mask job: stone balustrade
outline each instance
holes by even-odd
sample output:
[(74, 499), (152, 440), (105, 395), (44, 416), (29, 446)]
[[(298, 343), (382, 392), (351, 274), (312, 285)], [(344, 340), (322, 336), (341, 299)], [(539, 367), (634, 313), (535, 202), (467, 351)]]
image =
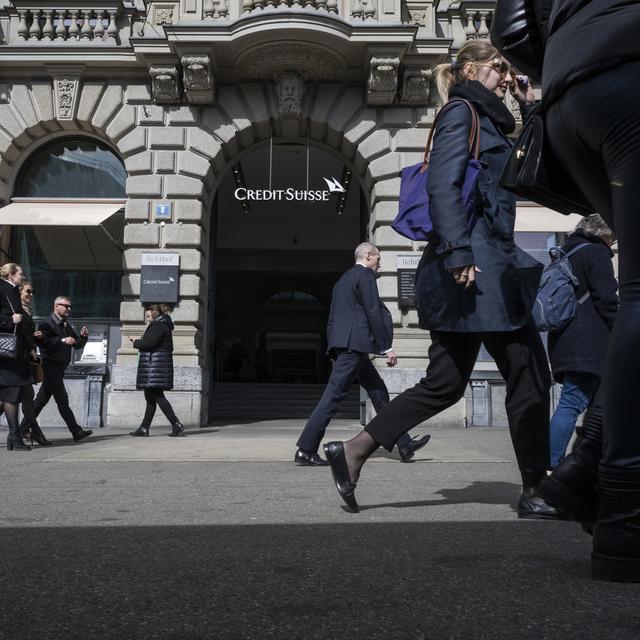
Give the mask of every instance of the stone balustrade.
[(17, 42), (24, 41), (45, 43), (50, 42), (73, 42), (90, 43), (88, 42), (118, 44), (119, 30), (117, 23), (118, 10), (94, 9), (29, 9), (17, 11), (18, 24), (15, 30)]
[[(357, 20), (378, 20), (378, 0), (351, 0), (347, 3), (337, 0), (242, 0), (242, 14), (248, 14), (265, 9), (290, 8), (311, 10), (326, 13)], [(204, 5), (205, 16), (214, 17), (212, 11), (214, 3), (207, 0)], [(219, 0), (225, 7), (225, 15), (228, 15), (228, 7), (225, 0)]]
[(489, 10), (484, 10), (472, 11), (466, 10), (462, 15), (466, 40), (481, 39), (489, 38), (490, 32), (489, 28), (493, 12)]

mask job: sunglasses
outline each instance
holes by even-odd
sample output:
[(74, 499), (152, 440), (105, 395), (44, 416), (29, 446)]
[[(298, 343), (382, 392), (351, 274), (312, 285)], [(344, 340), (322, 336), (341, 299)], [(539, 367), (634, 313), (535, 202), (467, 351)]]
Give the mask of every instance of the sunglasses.
[(72, 305), (60, 303), (58, 303), (58, 306), (62, 306), (67, 309), (71, 310), (72, 309)]
[(34, 293), (35, 292), (31, 289), (24, 289), (24, 292), (29, 295), (33, 295)]
[(495, 70), (501, 75), (505, 75), (512, 72), (512, 68), (510, 64), (506, 61), (502, 59), (495, 59), (489, 66)]

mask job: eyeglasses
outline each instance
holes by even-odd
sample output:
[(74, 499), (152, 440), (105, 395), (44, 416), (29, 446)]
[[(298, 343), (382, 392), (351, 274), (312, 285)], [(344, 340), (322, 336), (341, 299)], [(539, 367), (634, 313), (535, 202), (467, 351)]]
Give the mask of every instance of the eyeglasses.
[(72, 305), (68, 304), (58, 303), (58, 306), (62, 306), (67, 309), (70, 310), (72, 309)]
[(24, 293), (28, 294), (29, 295), (33, 295), (34, 293), (35, 292), (31, 289), (24, 289)]
[(497, 58), (488, 65), (496, 71), (501, 75), (505, 75), (512, 72), (512, 68), (510, 64), (503, 59)]

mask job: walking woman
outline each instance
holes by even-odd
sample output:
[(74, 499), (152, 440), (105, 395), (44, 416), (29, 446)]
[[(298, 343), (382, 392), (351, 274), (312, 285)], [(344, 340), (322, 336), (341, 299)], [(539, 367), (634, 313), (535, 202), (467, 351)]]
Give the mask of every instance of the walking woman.
[(30, 325), (24, 321), (24, 313), (18, 288), (24, 279), (21, 267), (14, 263), (7, 263), (0, 268), (0, 330), (5, 334), (16, 334), (16, 356), (12, 358), (0, 358), (0, 407), (5, 413), (9, 427), (9, 434), (7, 438), (7, 451), (24, 451), (32, 449), (22, 441), (18, 421), (18, 405), (28, 398), (29, 392), (33, 393), (29, 357), (35, 357), (33, 331), (30, 330)]
[[(556, 518), (559, 514), (534, 493), (537, 485), (545, 476), (549, 458), (549, 402), (550, 374), (542, 341), (530, 314), (543, 266), (518, 248), (514, 243), (515, 198), (499, 186), (500, 177), (512, 145), (506, 136), (515, 130), (515, 119), (503, 102), (508, 87), (522, 108), (535, 99), (526, 78), (513, 76), (509, 66), (489, 41), (476, 40), (468, 42), (459, 52), (455, 65), (439, 65), (435, 72), (440, 94), (445, 104), (437, 120), (429, 166), (428, 194), (430, 199), (430, 214), (439, 241), (428, 243), (416, 273), (416, 300), (421, 327), (430, 331), (429, 363), (425, 377), (414, 387), (399, 395), (366, 426), (364, 431), (350, 441), (329, 443), (324, 447), (340, 496), (354, 512), (358, 509), (353, 490), (363, 464), (380, 445), (390, 452), (400, 435), (459, 401), (463, 396), (482, 343), (489, 350), (506, 382), (506, 409), (510, 433), (522, 479), (522, 491), (517, 508), (519, 518)], [(469, 221), (461, 193), (471, 149), (473, 114), (461, 99), (471, 102), (480, 120), (480, 160), (483, 166), (477, 186), (475, 219)]]
[[(536, 47), (526, 47), (518, 57), (533, 68), (541, 68), (543, 99), (548, 140), (561, 165), (568, 171), (589, 201), (615, 233), (618, 240), (620, 306), (611, 335), (603, 378), (604, 421), (599, 469), (599, 510), (593, 533), (592, 574), (595, 579), (640, 582), (640, 425), (637, 406), (640, 370), (640, 217), (637, 212), (640, 195), (640, 122), (637, 117), (640, 106), (640, 41), (637, 34), (640, 21), (640, 3), (627, 0), (524, 0), (525, 15), (537, 17), (539, 36), (535, 42), (546, 42), (544, 53)], [(511, 0), (501, 0), (496, 9), (511, 17), (518, 6)], [(511, 39), (512, 53), (517, 50), (517, 42)], [(527, 23), (526, 30), (530, 34), (533, 30)]]
[[(53, 444), (47, 439), (39, 426), (36, 418), (34, 404), (34, 393), (33, 386), (26, 387), (22, 405), (23, 420), (21, 423), (21, 433), (23, 437), (29, 437), (32, 444), (34, 441), (41, 446), (48, 446)], [(33, 337), (36, 347), (42, 339), (44, 333), (38, 329), (33, 319), (32, 304), (34, 292), (32, 283), (24, 281), (19, 285), (20, 297), (24, 313), (23, 320), (26, 331)], [(30, 364), (32, 371), (34, 382), (40, 382), (43, 380), (36, 380), (33, 368), (39, 364), (41, 359), (32, 358)]]
[(169, 435), (173, 437), (184, 435), (184, 428), (176, 416), (171, 405), (164, 395), (164, 391), (173, 389), (173, 348), (172, 333), (174, 326), (169, 314), (171, 310), (170, 306), (165, 304), (153, 304), (146, 309), (145, 315), (148, 325), (141, 339), (129, 338), (135, 348), (140, 350), (136, 384), (138, 389), (143, 389), (146, 402), (146, 409), (141, 425), (129, 435), (136, 436), (148, 436), (150, 426), (158, 406), (172, 425), (172, 431)]

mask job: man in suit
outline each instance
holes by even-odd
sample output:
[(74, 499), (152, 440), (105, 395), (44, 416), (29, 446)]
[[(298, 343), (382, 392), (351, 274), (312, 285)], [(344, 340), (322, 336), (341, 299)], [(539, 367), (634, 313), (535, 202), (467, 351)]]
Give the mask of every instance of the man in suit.
[[(377, 412), (389, 402), (389, 395), (385, 384), (369, 358), (369, 354), (386, 354), (387, 366), (394, 367), (398, 359), (392, 348), (393, 324), (390, 312), (380, 299), (377, 287), (376, 274), (380, 267), (380, 251), (372, 243), (364, 242), (355, 249), (355, 265), (343, 274), (334, 287), (327, 329), (328, 352), (334, 362), (332, 372), (324, 392), (298, 440), (294, 462), (300, 466), (323, 466), (328, 463), (318, 455), (317, 451), (328, 424), (356, 378), (365, 389)], [(408, 462), (417, 450), (428, 442), (430, 435), (414, 440), (407, 433), (398, 442), (398, 449), (403, 462)]]
[(65, 296), (59, 296), (55, 300), (52, 314), (38, 325), (43, 335), (40, 348), (44, 373), (44, 380), (36, 396), (34, 404), (36, 418), (53, 395), (61, 416), (72, 434), (74, 441), (79, 441), (91, 435), (92, 430), (85, 430), (78, 424), (69, 404), (68, 396), (64, 383), (64, 373), (71, 360), (71, 348), (79, 350), (83, 348), (87, 342), (88, 330), (86, 326), (82, 326), (79, 337), (67, 320), (72, 308), (71, 300)]

